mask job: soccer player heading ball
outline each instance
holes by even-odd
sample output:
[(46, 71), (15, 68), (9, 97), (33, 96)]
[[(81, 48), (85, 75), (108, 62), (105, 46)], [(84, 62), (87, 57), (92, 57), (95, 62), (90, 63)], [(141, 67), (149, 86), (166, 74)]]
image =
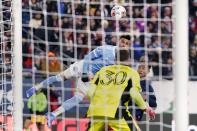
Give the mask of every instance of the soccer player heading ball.
[(123, 6), (117, 5), (113, 7), (111, 11), (111, 16), (117, 19), (118, 20), (126, 16), (126, 10)]

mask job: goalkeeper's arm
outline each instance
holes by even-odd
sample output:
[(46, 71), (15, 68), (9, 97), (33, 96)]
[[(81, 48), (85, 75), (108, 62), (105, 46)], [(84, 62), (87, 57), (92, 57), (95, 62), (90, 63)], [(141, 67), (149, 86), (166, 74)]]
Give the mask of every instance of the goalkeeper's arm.
[(132, 87), (130, 90), (130, 95), (133, 100), (134, 98), (134, 102), (139, 106), (141, 110), (145, 110), (146, 108), (146, 104), (141, 95), (139, 92), (139, 91), (136, 87)]
[(155, 118), (155, 114), (154, 110), (147, 105), (143, 99), (140, 93), (139, 94), (139, 90), (135, 87), (132, 87), (130, 90), (130, 95), (133, 100), (134, 98), (135, 103), (142, 109), (140, 110), (144, 110), (149, 116), (151, 121), (152, 120)]

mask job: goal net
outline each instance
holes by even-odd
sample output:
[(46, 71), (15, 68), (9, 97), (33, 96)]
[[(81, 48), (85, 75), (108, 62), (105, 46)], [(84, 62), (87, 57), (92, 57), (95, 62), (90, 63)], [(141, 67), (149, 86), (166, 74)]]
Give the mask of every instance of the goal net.
[[(147, 117), (144, 116), (143, 120), (139, 123), (143, 130), (148, 131), (152, 129), (163, 131), (171, 130), (171, 124), (173, 108), (173, 85), (167, 86), (172, 83), (172, 74), (173, 70), (172, 66), (173, 58), (172, 54), (173, 42), (173, 1), (136, 1), (132, 0), (116, 1), (121, 5), (125, 7), (127, 11), (127, 16), (119, 21), (117, 21), (110, 16), (111, 9), (115, 4), (114, 2), (109, 0), (103, 1), (94, 0), (57, 1), (45, 1), (33, 0), (31, 1), (23, 1), (23, 62), (25, 78), (23, 91), (25, 91), (39, 82), (52, 75), (54, 75), (68, 67), (72, 63), (77, 61), (83, 59), (85, 54), (99, 46), (106, 44), (113, 45), (117, 45), (119, 40), (119, 36), (125, 34), (131, 35), (132, 46), (130, 47), (133, 67), (135, 67), (139, 61), (141, 56), (145, 55), (151, 59), (152, 68), (150, 76), (154, 80), (153, 85), (155, 89), (155, 93), (158, 97), (157, 101), (158, 105), (157, 110), (157, 116), (155, 121), (149, 121)], [(82, 130), (86, 128), (87, 120), (83, 118), (87, 112), (88, 103), (86, 99), (84, 102), (71, 110), (61, 115), (57, 118), (57, 123), (54, 123), (53, 128), (60, 129), (73, 130), (77, 129)], [(72, 88), (75, 86), (73, 80), (68, 80), (64, 83), (55, 83), (52, 89), (48, 90), (48, 96), (52, 92), (57, 95), (56, 99), (61, 100), (59, 104), (72, 96), (76, 88)], [(54, 62), (54, 67), (48, 62), (51, 55), (54, 55), (59, 65)], [(53, 104), (58, 104), (48, 99), (49, 104), (47, 106), (48, 110), (52, 110)], [(28, 99), (24, 99), (24, 107), (28, 113), (28, 109)], [(24, 117), (30, 115), (24, 111)], [(169, 94), (167, 98), (165, 93)]]
[[(152, 86), (154, 90), (153, 95), (157, 97), (156, 119), (150, 122), (148, 117), (145, 113), (142, 119), (139, 123), (140, 128), (144, 131), (171, 131), (175, 129), (173, 123), (174, 103), (175, 93), (173, 79), (173, 74), (174, 70), (173, 66), (174, 58), (173, 48), (175, 47), (174, 34), (174, 12), (175, 0), (119, 0), (115, 1), (111, 0), (22, 0), (22, 50), (23, 72), (23, 106), (23, 126), (24, 130), (50, 130), (47, 126), (44, 114), (49, 111), (53, 111), (59, 107), (64, 101), (72, 97), (76, 89), (76, 78), (50, 84), (47, 89), (42, 89), (41, 92), (29, 98), (26, 97), (26, 91), (40, 82), (65, 70), (73, 63), (83, 59), (86, 54), (96, 48), (104, 44), (117, 46), (121, 35), (131, 35), (131, 45), (130, 49), (131, 55), (131, 66), (137, 70), (141, 57), (146, 56), (149, 60), (145, 65), (152, 65), (147, 78), (152, 81)], [(0, 119), (0, 123), (3, 123), (0, 130), (6, 129), (13, 123), (10, 121), (12, 114), (11, 112), (12, 108), (11, 72), (12, 58), (12, 43), (11, 39), (12, 33), (11, 27), (10, 0), (3, 0), (0, 4), (1, 36), (0, 69), (1, 73), (0, 88), (0, 104), (1, 110)], [(51, 130), (86, 131), (89, 119), (85, 117), (90, 103), (86, 97), (82, 103), (60, 115), (54, 120)], [(124, 6), (126, 10), (126, 16), (118, 21), (110, 16), (111, 8), (117, 4)], [(39, 103), (39, 99), (43, 100)]]
[[(14, 130), (18, 130), (22, 129), (22, 105), (23, 107), (22, 100), (22, 49), (21, 42), (22, 34), (21, 32), (22, 28), (21, 17), (22, 12), (20, 9), (21, 1), (3, 0), (0, 3), (0, 109), (0, 121), (1, 125), (0, 130), (5, 130), (10, 131), (14, 129)], [(16, 10), (17, 7), (17, 12)]]
[(2, 0), (0, 3), (0, 124), (1, 122), (0, 130), (11, 130), (12, 128), (12, 126), (8, 126), (7, 122), (8, 123), (10, 123), (10, 125), (13, 123), (11, 115), (12, 117), (13, 113), (13, 100), (12, 81), (12, 75), (13, 75), (12, 71), (12, 67), (13, 57), (12, 59), (13, 53), (12, 54), (13, 48), (13, 39), (12, 35), (13, 35), (12, 31), (13, 31), (12, 25), (13, 25), (12, 19), (11, 6), (11, 0)]

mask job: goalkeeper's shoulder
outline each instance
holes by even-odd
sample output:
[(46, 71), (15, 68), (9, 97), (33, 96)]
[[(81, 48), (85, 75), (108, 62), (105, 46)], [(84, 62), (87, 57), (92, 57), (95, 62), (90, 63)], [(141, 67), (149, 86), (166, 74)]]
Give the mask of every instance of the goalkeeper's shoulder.
[(136, 69), (135, 69), (131, 67), (127, 66), (127, 70), (125, 70), (127, 74), (132, 74), (130, 75), (138, 78), (139, 78), (139, 74)]

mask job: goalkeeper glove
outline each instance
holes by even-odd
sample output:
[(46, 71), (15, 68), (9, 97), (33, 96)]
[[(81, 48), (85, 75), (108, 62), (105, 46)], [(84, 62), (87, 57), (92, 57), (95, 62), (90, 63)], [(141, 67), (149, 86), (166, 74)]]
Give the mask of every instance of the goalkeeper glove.
[(89, 80), (88, 75), (85, 73), (83, 73), (81, 77), (81, 80), (84, 82), (88, 82)]
[(55, 119), (55, 117), (52, 112), (47, 113), (45, 115), (47, 120), (47, 124), (49, 128), (51, 128), (53, 120)]
[(154, 120), (155, 118), (155, 112), (154, 111), (151, 107), (147, 106), (148, 107), (144, 110), (149, 116), (150, 120)]

